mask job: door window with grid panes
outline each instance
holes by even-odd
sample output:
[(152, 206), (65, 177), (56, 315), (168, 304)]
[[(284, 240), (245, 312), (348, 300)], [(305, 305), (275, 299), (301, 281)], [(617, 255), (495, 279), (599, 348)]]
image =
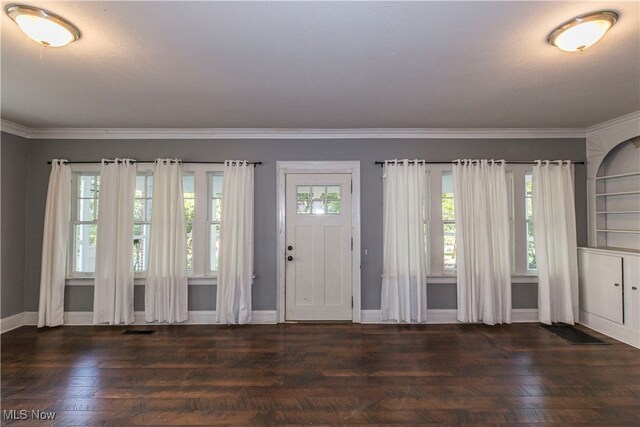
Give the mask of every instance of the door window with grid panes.
[(299, 215), (323, 215), (340, 214), (341, 202), (341, 189), (340, 185), (298, 185), (296, 188), (296, 213)]

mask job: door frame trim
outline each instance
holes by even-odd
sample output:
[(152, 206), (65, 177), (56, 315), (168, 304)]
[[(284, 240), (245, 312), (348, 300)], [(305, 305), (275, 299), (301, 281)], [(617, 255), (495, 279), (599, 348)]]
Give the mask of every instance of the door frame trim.
[(360, 198), (360, 161), (276, 161), (277, 205), (277, 228), (278, 232), (276, 253), (277, 257), (277, 323), (285, 323), (285, 266), (286, 212), (285, 208), (286, 194), (286, 174), (293, 173), (312, 173), (317, 174), (324, 173), (351, 174), (353, 188), (352, 197), (352, 234), (353, 240), (352, 263), (352, 293), (353, 299), (352, 322), (361, 323), (361, 255), (360, 251), (361, 243)]

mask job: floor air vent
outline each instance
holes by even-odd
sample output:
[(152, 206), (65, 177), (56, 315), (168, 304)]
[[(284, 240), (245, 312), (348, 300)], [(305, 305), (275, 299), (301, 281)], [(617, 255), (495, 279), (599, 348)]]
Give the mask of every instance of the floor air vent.
[(122, 334), (125, 335), (149, 335), (154, 333), (156, 331), (154, 330), (134, 330), (128, 329)]
[(567, 341), (572, 344), (577, 345), (589, 344), (596, 345), (607, 345), (610, 344), (602, 340), (576, 328), (573, 326), (566, 324), (562, 324), (544, 325), (544, 324), (539, 327)]

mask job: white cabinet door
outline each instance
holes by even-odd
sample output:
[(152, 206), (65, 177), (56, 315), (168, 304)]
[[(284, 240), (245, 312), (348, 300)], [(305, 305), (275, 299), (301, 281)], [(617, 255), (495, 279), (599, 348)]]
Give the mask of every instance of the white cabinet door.
[(326, 321), (331, 320), (352, 320), (352, 233), (351, 174), (324, 174), (286, 174), (286, 260), (285, 280), (286, 320)]
[(620, 324), (624, 324), (623, 296), (622, 256), (608, 255), (583, 251), (579, 258), (579, 273), (580, 277), (582, 306), (584, 311), (593, 314)]
[(625, 304), (625, 324), (635, 330), (640, 330), (640, 258), (636, 256), (624, 256), (624, 282)]

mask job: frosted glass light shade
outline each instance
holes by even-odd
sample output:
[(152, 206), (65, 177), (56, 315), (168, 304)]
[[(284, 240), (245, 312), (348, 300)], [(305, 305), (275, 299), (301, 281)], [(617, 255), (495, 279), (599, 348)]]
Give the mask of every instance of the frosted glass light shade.
[(6, 12), (27, 36), (39, 44), (45, 47), (62, 47), (80, 38), (80, 33), (78, 29), (69, 22), (59, 16), (35, 7), (16, 5), (11, 5), (6, 8)]
[(563, 24), (550, 33), (547, 39), (549, 43), (556, 46), (560, 49), (569, 52), (580, 52), (599, 41), (612, 26), (617, 22), (618, 14), (612, 11), (600, 11), (577, 17)]

